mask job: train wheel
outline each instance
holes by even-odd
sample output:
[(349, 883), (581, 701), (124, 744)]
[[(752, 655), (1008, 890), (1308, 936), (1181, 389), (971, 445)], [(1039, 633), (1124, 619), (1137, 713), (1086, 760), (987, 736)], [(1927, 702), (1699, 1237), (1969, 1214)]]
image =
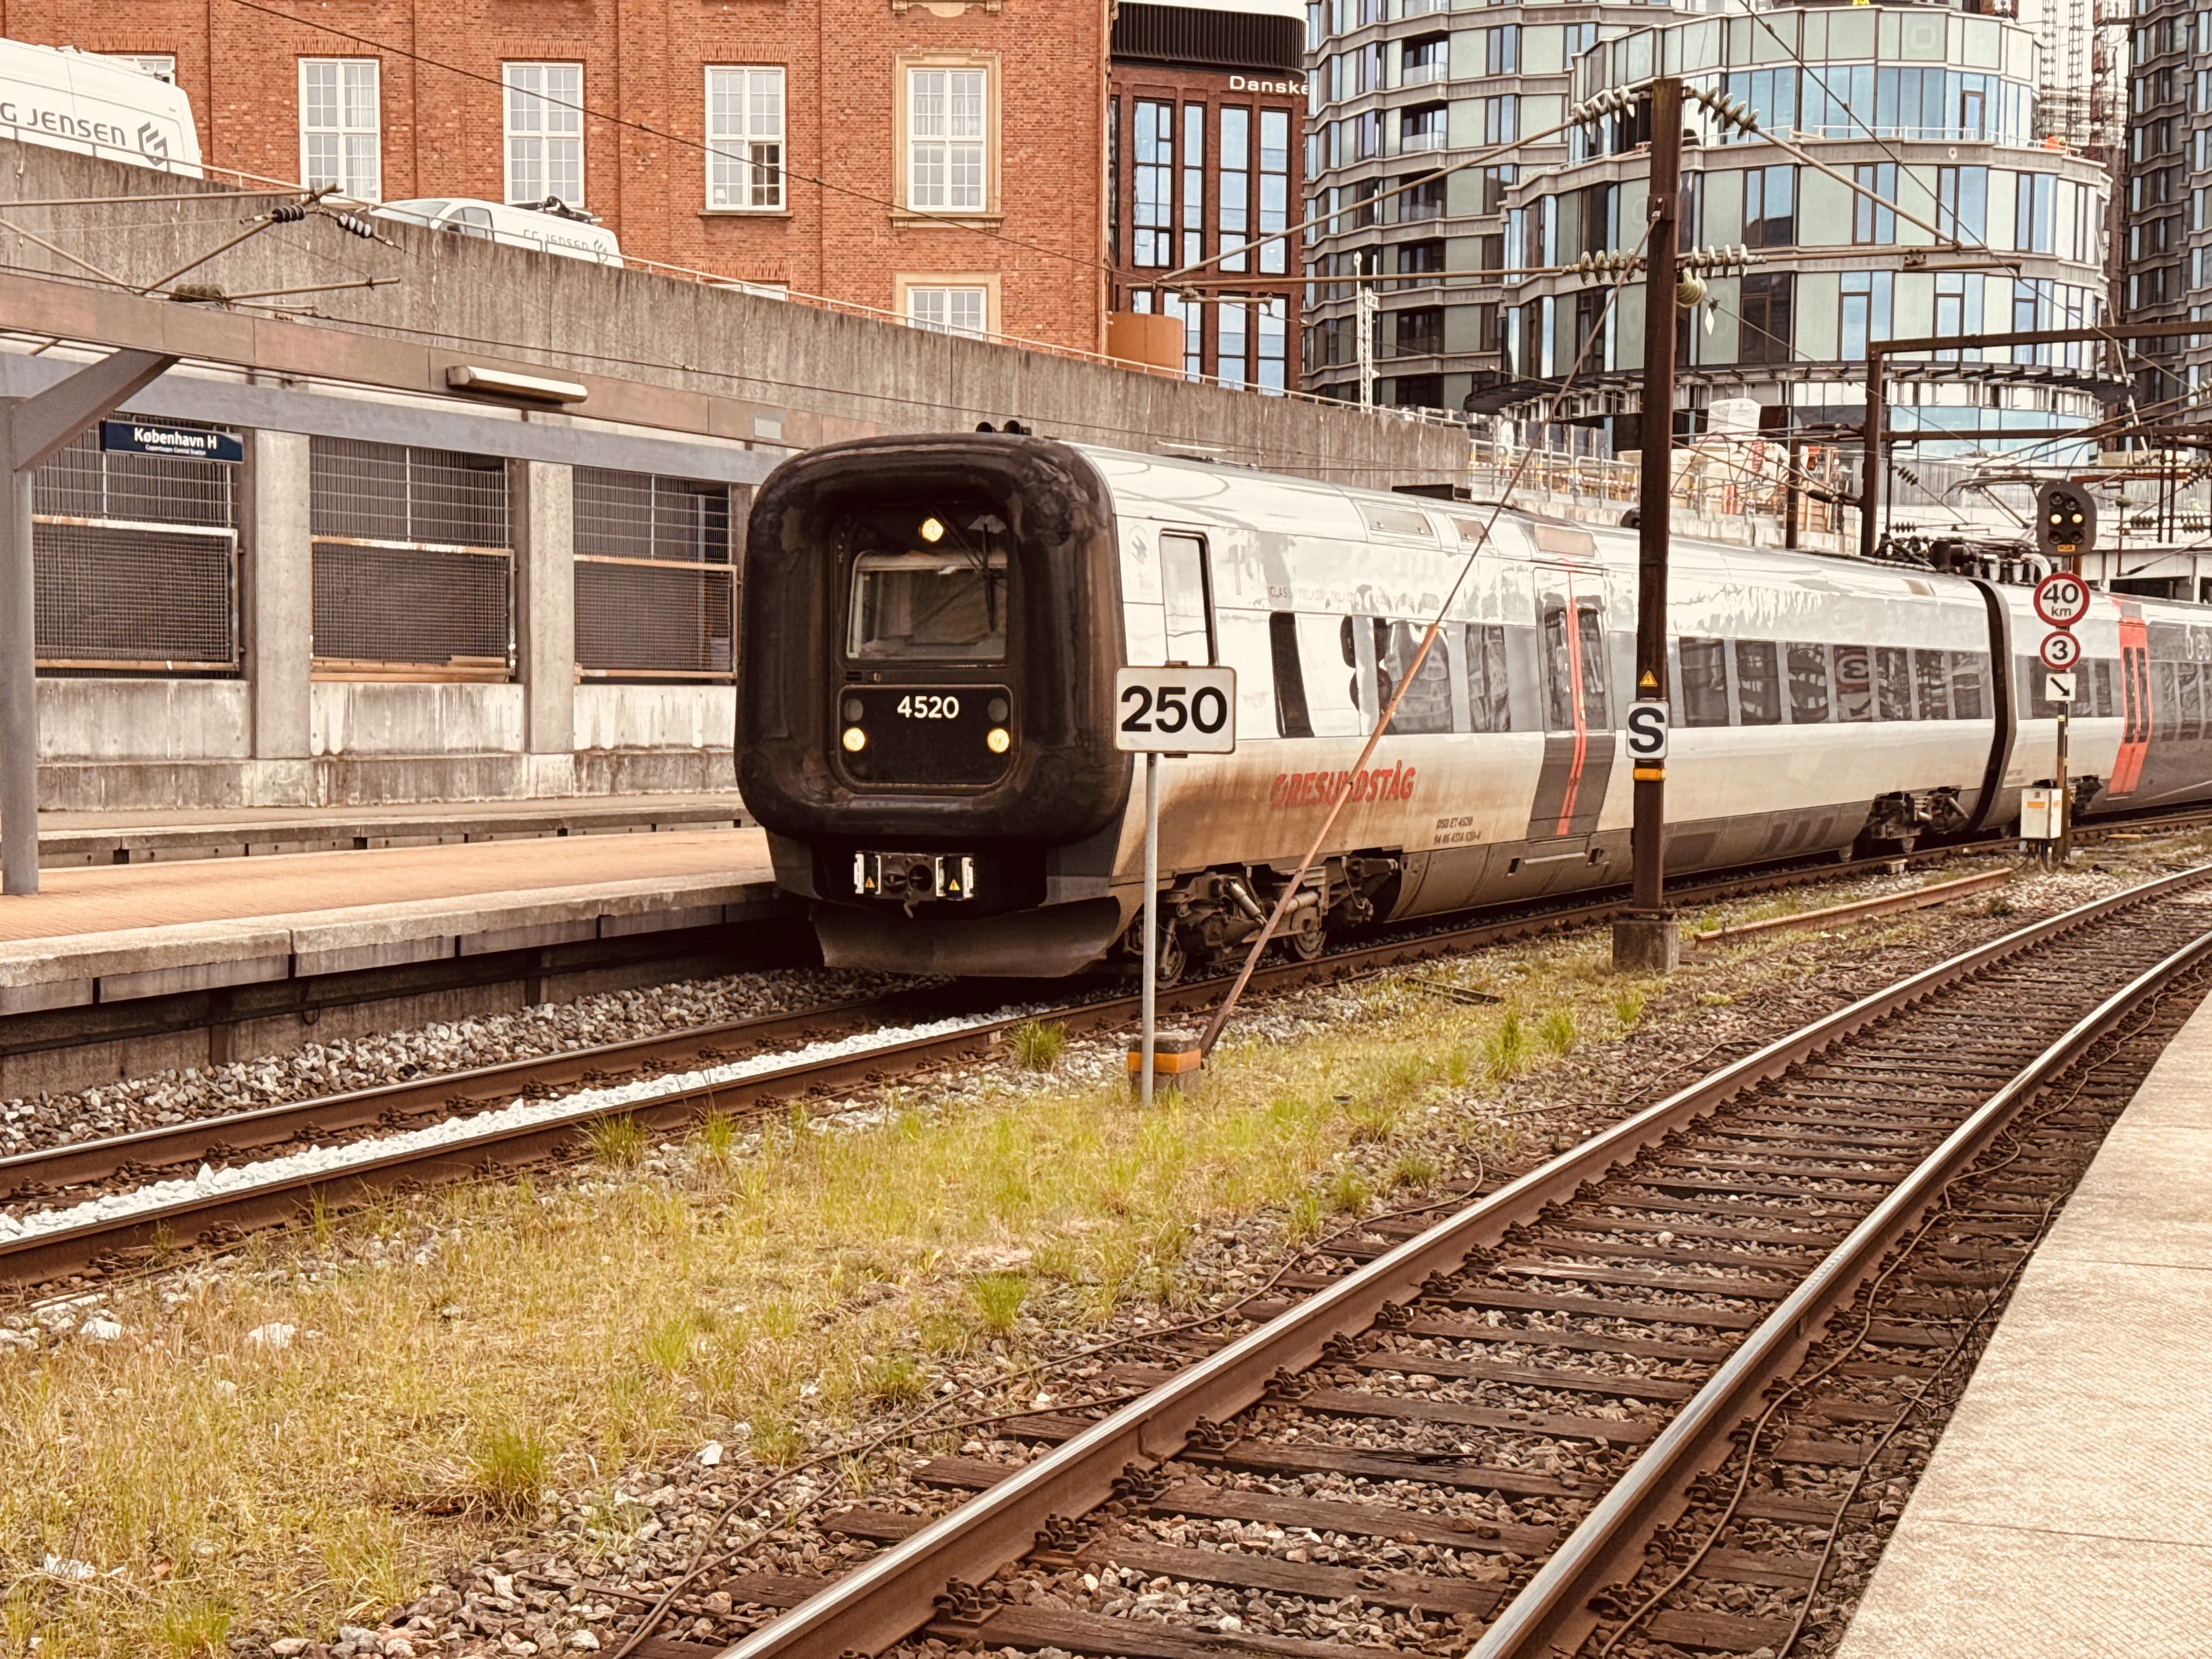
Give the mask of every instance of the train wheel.
[(1318, 916), (1314, 916), (1307, 926), (1293, 929), (1286, 935), (1291, 952), (1297, 960), (1310, 962), (1320, 958), (1326, 948), (1326, 930)]

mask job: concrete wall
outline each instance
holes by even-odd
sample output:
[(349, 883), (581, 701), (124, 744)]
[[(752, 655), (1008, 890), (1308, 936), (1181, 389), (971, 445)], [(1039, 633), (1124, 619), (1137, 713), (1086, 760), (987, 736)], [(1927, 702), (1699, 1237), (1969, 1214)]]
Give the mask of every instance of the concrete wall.
[[(342, 325), (411, 340), (538, 357), (548, 363), (750, 399), (760, 406), (748, 430), (720, 434), (765, 448), (794, 449), (872, 433), (961, 429), (1014, 416), (1048, 435), (1148, 451), (1183, 444), (1269, 469), (1368, 485), (1458, 477), (1467, 460), (1462, 433), (1393, 416), (1237, 392), (963, 338), (641, 272), (611, 270), (378, 220), (389, 247), (349, 237), (325, 217), (273, 228), (195, 270), (188, 279), (243, 294), (374, 276), (398, 278), (392, 287), (326, 292), (294, 301)], [(27, 211), (29, 228), (120, 279), (149, 283), (222, 241), (229, 228), (199, 200), (216, 187), (34, 146), (0, 140), (0, 213), (14, 200), (125, 195), (185, 198), (166, 211), (141, 202)], [(82, 269), (23, 238), (9, 236), (6, 258), (16, 269), (82, 278)]]
[[(1457, 428), (1187, 383), (630, 271), (611, 270), (377, 222), (387, 247), (313, 217), (271, 228), (194, 270), (190, 280), (241, 294), (390, 276), (392, 286), (318, 293), (291, 302), (354, 330), (714, 397), (714, 432), (668, 431), (567, 414), (370, 394), (286, 376), (212, 378), (174, 371), (131, 402), (134, 413), (214, 420), (245, 431), (248, 454), (240, 476), (244, 679), (56, 679), (41, 683), (41, 799), (55, 809), (197, 809), (730, 788), (735, 693), (728, 685), (580, 682), (574, 651), (572, 466), (592, 465), (752, 484), (784, 456), (820, 442), (874, 434), (954, 430), (1016, 416), (1041, 434), (1134, 449), (1206, 453), (1245, 465), (1373, 486), (1464, 478), (1468, 447)], [(313, 593), (308, 487), (310, 435), (362, 437), (507, 456), (516, 562), (516, 672), (511, 684), (315, 679), (308, 647)], [(266, 201), (40, 147), (1, 143), (0, 212), (125, 283), (144, 284), (204, 253)], [(0, 396), (29, 396), (70, 371), (62, 358), (0, 353)], [(6, 265), (82, 282), (81, 268), (0, 226)], [(9, 204), (135, 193), (147, 199), (55, 210)]]

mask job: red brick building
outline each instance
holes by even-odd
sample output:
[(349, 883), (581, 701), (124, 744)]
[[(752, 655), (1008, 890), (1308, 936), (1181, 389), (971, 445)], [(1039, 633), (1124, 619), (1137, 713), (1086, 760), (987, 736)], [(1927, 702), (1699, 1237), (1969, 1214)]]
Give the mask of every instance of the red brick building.
[(478, 198), (521, 203), (557, 195), (614, 228), (627, 254), (879, 308), (918, 320), (1097, 350), (1103, 347), (1104, 82), (1109, 0), (0, 0), (0, 34), (166, 64), (192, 101), (208, 164), (286, 181), (332, 182), (363, 198)]
[(1115, 311), (1172, 313), (1183, 319), (1185, 371), (1273, 392), (1295, 384), (1300, 350), (1299, 240), (1293, 236), (1243, 247), (1297, 221), (1304, 195), (1304, 20), (1303, 0), (1181, 0), (1172, 4), (1121, 0), (1113, 26), (1108, 118), (1113, 179), (1108, 231)]

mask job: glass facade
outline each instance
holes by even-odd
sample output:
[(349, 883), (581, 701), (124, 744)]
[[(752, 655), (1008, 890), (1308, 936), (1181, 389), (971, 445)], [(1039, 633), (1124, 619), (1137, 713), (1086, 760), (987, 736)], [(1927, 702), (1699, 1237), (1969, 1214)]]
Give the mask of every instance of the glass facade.
[[(2130, 320), (2153, 321), (2212, 318), (2212, 9), (2198, 0), (2136, 0), (2130, 21), (2123, 216), (2124, 273), (2118, 300)], [(2137, 343), (2136, 396), (2145, 406), (2201, 408), (2212, 380), (2212, 334), (2170, 341), (2146, 340)]]
[[(1585, 7), (1590, 32), (1549, 21), (1565, 8), (1531, 5), (1455, 15), (1449, 58), (1469, 73), (1467, 98), (1446, 100), (1455, 140), (1441, 159), (1471, 165), (1432, 181), (1404, 161), (1369, 169), (1377, 190), (1348, 175), (1317, 175), (1308, 388), (1355, 398), (1358, 334), (1353, 276), (1376, 289), (1382, 310), (1372, 343), (1376, 401), (1528, 417), (1567, 386), (1559, 417), (1627, 443), (1640, 433), (1644, 295), (1631, 282), (1615, 296), (1602, 262), (1637, 253), (1647, 223), (1642, 175), (1649, 118), (1642, 105), (1498, 155), (1493, 172), (1485, 152), (1515, 105), (1522, 133), (1559, 126), (1568, 102), (1669, 72), (1757, 112), (1758, 132), (1732, 129), (1693, 102), (1685, 156), (1680, 249), (1705, 251), (1708, 294), (1678, 327), (1678, 423), (1696, 430), (1709, 399), (1747, 395), (1761, 404), (1763, 428), (1786, 431), (1856, 422), (1863, 405), (1863, 364), (1873, 340), (2092, 324), (2103, 314), (2106, 182), (2099, 165), (2039, 131), (2034, 34), (2000, 19), (1931, 7), (1826, 7), (1656, 21), (1649, 7)], [(2098, 413), (2094, 349), (2081, 343), (1931, 354), (1929, 365), (1899, 363), (1896, 422), (1996, 446), (2083, 426)], [(1442, 211), (1414, 221), (1439, 185)]]

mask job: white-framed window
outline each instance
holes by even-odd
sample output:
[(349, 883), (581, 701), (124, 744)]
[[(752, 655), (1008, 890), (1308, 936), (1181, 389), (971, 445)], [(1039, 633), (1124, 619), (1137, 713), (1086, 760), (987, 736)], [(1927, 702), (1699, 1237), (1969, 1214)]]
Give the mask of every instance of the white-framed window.
[(939, 331), (981, 336), (988, 331), (989, 290), (982, 286), (909, 284), (906, 290), (906, 313), (911, 325)]
[(984, 211), (988, 203), (988, 72), (985, 68), (908, 68), (908, 206), (919, 211)]
[(712, 210), (780, 210), (787, 205), (784, 185), (785, 72), (781, 67), (710, 66), (706, 70), (708, 144), (707, 204)]
[(343, 194), (361, 201), (377, 201), (381, 198), (380, 65), (376, 59), (301, 58), (300, 64), (301, 179), (307, 187), (334, 186)]
[(131, 68), (161, 81), (173, 84), (175, 81), (176, 59), (173, 54), (130, 53), (100, 54), (107, 60)]
[(585, 200), (582, 116), (583, 68), (579, 63), (507, 63), (502, 65), (506, 146), (506, 201), (519, 204), (535, 204), (552, 197), (574, 208)]

